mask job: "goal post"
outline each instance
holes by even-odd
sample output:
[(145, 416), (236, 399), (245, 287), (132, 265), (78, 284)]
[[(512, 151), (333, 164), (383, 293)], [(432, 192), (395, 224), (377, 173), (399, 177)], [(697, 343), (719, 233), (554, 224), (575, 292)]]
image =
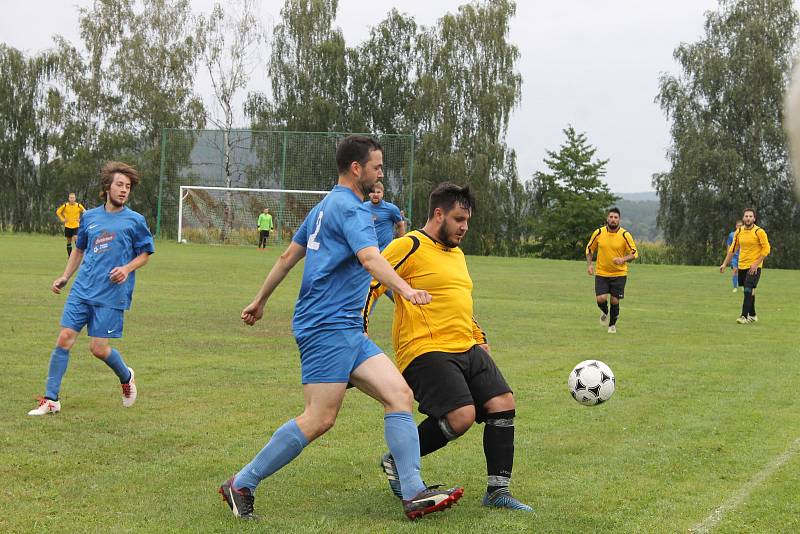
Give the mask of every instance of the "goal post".
[(180, 186), (177, 219), (177, 240), (181, 243), (186, 242), (212, 244), (257, 245), (259, 241), (257, 222), (259, 215), (267, 208), (273, 220), (273, 228), (268, 239), (268, 244), (276, 244), (290, 240), (311, 209), (326, 195), (328, 191), (205, 186)]

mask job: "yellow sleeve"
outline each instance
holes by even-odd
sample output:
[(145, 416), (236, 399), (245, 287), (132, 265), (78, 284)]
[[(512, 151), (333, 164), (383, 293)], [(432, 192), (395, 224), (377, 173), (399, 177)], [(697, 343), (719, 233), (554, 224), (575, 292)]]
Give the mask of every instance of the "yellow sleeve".
[[(382, 255), (392, 266), (402, 279), (408, 263), (405, 260), (415, 244), (411, 237), (394, 239), (383, 251)], [(371, 282), (364, 309), (362, 313), (364, 320), (365, 332), (368, 331), (368, 321), (371, 311), (379, 297), (389, 289), (374, 278)], [(402, 298), (399, 295), (394, 298)]]
[(601, 232), (601, 228), (598, 228), (592, 233), (585, 250), (586, 255), (592, 254), (597, 251), (598, 245), (598, 239)]
[(739, 239), (740, 229), (736, 229), (734, 235), (732, 242), (729, 248), (728, 247), (728, 252), (732, 254), (735, 254), (736, 249), (739, 248)]
[(86, 211), (86, 209), (82, 204), (78, 203), (79, 210), (81, 214)]
[(623, 235), (625, 239), (629, 255), (631, 252), (634, 256), (634, 259), (638, 259), (639, 256), (637, 247), (633, 237), (629, 232), (625, 231)]
[(488, 343), (488, 339), (484, 331), (480, 327), (476, 321), (473, 316), (472, 321), (472, 325), (473, 337), (475, 340), (476, 344), (484, 344)]
[(771, 251), (771, 247), (766, 233), (763, 229), (759, 229), (762, 231), (756, 233), (758, 237), (761, 248), (761, 254), (764, 258), (769, 255)]
[(55, 212), (58, 218), (63, 222), (65, 221), (65, 220), (63, 216), (63, 212), (67, 204), (63, 204), (57, 208), (56, 212)]

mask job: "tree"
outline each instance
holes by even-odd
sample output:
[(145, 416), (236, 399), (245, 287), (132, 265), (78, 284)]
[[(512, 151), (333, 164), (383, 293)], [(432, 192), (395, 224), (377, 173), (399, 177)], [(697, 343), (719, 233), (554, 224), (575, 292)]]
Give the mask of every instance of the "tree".
[(704, 38), (695, 43), (680, 45), (673, 54), (681, 69), (680, 76), (662, 75), (657, 100), (671, 122), (672, 144), (668, 152), (671, 170), (654, 176), (653, 185), (660, 197), (659, 223), (668, 244), (673, 246), (688, 264), (711, 263), (720, 261), (719, 244), (746, 207), (756, 208), (760, 223), (767, 229), (774, 246), (769, 264), (794, 267), (800, 264), (797, 255), (788, 253), (800, 245), (800, 211), (792, 198), (792, 178), (781, 125), (782, 98), (787, 82), (797, 39), (798, 15), (791, 0), (721, 0), (719, 10), (707, 13)]
[[(237, 93), (246, 88), (253, 66), (252, 62), (258, 47), (265, 39), (261, 24), (255, 13), (255, 0), (240, 0), (227, 4), (227, 13), (219, 3), (215, 4), (210, 17), (201, 17), (199, 24), (200, 32), (204, 39), (203, 59), (210, 76), (214, 93), (215, 107), (218, 113), (211, 116), (211, 122), (222, 131), (221, 149), (225, 187), (231, 187), (233, 179), (234, 166), (241, 168), (241, 162), (233, 162), (233, 152), (243, 144), (249, 145), (252, 136), (237, 136), (232, 132), (236, 118), (234, 103)], [(230, 193), (225, 199), (220, 242), (225, 242), (233, 222)]]
[(536, 172), (531, 185), (535, 216), (532, 222), (534, 242), (533, 251), (544, 258), (571, 259), (582, 257), (585, 244), (592, 230), (605, 221), (605, 212), (617, 199), (602, 180), (608, 160), (595, 159), (596, 149), (589, 144), (585, 134), (576, 132), (571, 125), (563, 131), (566, 137), (558, 152), (548, 151), (544, 161), (550, 173)]
[(496, 192), (504, 181), (513, 190), (517, 179), (514, 155), (505, 145), (505, 137), (511, 112), (520, 99), (521, 77), (515, 68), (520, 51), (508, 41), (509, 24), (516, 10), (514, 2), (506, 0), (469, 3), (461, 6), (456, 14), (448, 14), (441, 18), (435, 27), (422, 31), (417, 40), (415, 98), (409, 114), (414, 119), (418, 146), (415, 155), (415, 183), (414, 206), (426, 206), (429, 192), (436, 183), (447, 180), (470, 186), (477, 195), (480, 203), (463, 246), (466, 252), (483, 254), (518, 253), (522, 236), (505, 233), (520, 229), (513, 221), (503, 218), (507, 212)]

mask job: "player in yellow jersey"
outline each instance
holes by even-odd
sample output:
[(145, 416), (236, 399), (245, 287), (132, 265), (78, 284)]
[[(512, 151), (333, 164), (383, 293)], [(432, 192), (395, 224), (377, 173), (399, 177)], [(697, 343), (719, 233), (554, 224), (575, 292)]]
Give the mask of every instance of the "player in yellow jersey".
[(80, 217), (86, 209), (83, 205), (77, 202), (75, 193), (69, 193), (67, 202), (61, 205), (56, 211), (56, 215), (64, 226), (64, 234), (67, 241), (67, 253), (68, 257), (71, 255), (72, 249), (75, 242), (80, 221)]
[(739, 284), (743, 289), (744, 293), (741, 316), (736, 320), (740, 325), (758, 321), (755, 308), (755, 290), (759, 282), (763, 260), (769, 254), (771, 249), (766, 232), (760, 227), (755, 224), (756, 214), (752, 208), (746, 208), (743, 214), (743, 226), (738, 228), (734, 233), (733, 240), (728, 250), (725, 258), (720, 268), (720, 272), (724, 273), (734, 254), (739, 253), (738, 266)]
[[(532, 508), (513, 497), (509, 491), (514, 455), (515, 400), (511, 389), (491, 357), (486, 336), (473, 318), (472, 283), (463, 253), (458, 247), (466, 232), (475, 202), (469, 188), (443, 182), (430, 193), (427, 224), (420, 230), (412, 231), (393, 241), (381, 252), (400, 276), (416, 289), (429, 292), (433, 300), (426, 306), (409, 305), (402, 299), (395, 299), (393, 335), (396, 363), (412, 390), (422, 412), (428, 416), (418, 427), (421, 457), (434, 452), (465, 433), (476, 422), (485, 422), (483, 439), (488, 479), (482, 505), (530, 512)], [(380, 461), (394, 495), (400, 495), (401, 489), (394, 458), (387, 452)], [(370, 308), (387, 288), (373, 280), (364, 310), (365, 331), (367, 326)]]
[[(603, 325), (608, 327), (608, 333), (616, 333), (616, 323), (618, 319), (620, 302), (624, 297), (624, 291), (627, 279), (628, 268), (627, 263), (639, 257), (634, 239), (630, 233), (620, 226), (620, 210), (613, 206), (607, 213), (606, 225), (595, 230), (592, 234), (586, 247), (587, 273), (591, 276), (595, 276), (595, 289), (597, 305), (602, 312), (600, 320)], [(597, 252), (596, 269), (593, 263), (594, 252)], [(611, 297), (610, 311), (607, 298), (608, 293)]]

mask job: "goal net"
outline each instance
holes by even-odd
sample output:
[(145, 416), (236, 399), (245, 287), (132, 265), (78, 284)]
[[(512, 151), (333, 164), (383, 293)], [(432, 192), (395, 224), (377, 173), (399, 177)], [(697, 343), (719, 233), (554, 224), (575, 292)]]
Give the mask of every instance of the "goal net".
[(260, 242), (257, 222), (259, 215), (268, 209), (273, 221), (273, 228), (266, 244), (273, 244), (289, 241), (310, 210), (326, 195), (328, 191), (316, 191), (198, 186), (180, 186), (178, 213), (178, 242), (213, 244), (256, 245)]

